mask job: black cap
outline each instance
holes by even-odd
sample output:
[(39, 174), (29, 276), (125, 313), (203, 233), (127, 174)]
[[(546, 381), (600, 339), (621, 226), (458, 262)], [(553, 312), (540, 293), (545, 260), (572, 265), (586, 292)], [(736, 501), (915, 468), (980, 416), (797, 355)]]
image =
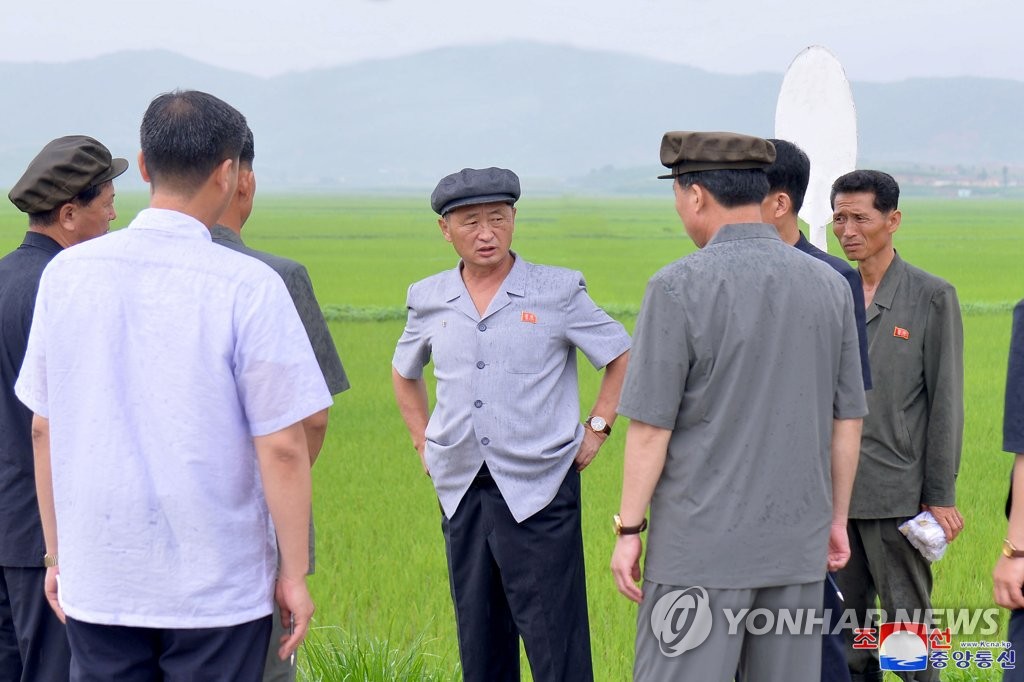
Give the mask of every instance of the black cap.
[(442, 216), (451, 210), (463, 206), (499, 202), (513, 204), (519, 199), (521, 193), (519, 177), (510, 170), (492, 167), (484, 169), (473, 169), (467, 168), (445, 177), (438, 183), (431, 196), (431, 207), (437, 213)]
[(661, 179), (671, 179), (684, 173), (711, 170), (767, 168), (775, 159), (776, 153), (773, 145), (765, 139), (731, 132), (707, 132), (674, 131), (665, 133), (662, 140), (660, 154), (661, 164), (672, 170), (670, 174), (657, 176)]
[(21, 211), (31, 214), (49, 211), (71, 200), (87, 188), (99, 185), (118, 177), (128, 168), (128, 161), (122, 158), (112, 158), (109, 150), (102, 144), (89, 136), (76, 135), (58, 138), (47, 144), (32, 161), (23, 175), (8, 194), (10, 200)]

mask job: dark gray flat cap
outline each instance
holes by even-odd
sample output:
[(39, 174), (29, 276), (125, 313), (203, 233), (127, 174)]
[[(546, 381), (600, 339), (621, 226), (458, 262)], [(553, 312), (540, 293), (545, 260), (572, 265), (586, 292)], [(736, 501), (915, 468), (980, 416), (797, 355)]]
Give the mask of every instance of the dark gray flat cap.
[(499, 202), (513, 204), (518, 200), (521, 194), (520, 184), (518, 176), (510, 170), (493, 167), (483, 169), (475, 169), (467, 168), (445, 177), (438, 183), (431, 196), (431, 206), (434, 211), (442, 216), (451, 210), (463, 206)]
[(775, 159), (776, 153), (773, 145), (765, 139), (731, 132), (708, 132), (672, 131), (664, 134), (661, 145), (660, 154), (661, 163), (672, 171), (668, 175), (657, 176), (661, 179), (671, 179), (683, 173), (712, 170), (767, 168)]
[(112, 158), (110, 151), (102, 144), (93, 138), (81, 135), (60, 137), (47, 144), (31, 162), (23, 175), (8, 194), (9, 199), (21, 211), (31, 214), (49, 211), (71, 200), (87, 188), (99, 185), (118, 177), (128, 168), (128, 161), (122, 158)]

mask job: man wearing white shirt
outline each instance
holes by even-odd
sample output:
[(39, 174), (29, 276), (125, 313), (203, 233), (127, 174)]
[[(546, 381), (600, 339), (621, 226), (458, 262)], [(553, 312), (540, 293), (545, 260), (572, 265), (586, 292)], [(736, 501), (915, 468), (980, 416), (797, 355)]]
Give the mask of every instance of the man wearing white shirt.
[[(127, 228), (55, 257), (42, 277), (26, 358), (15, 391), (32, 411), (38, 494), (46, 544), (48, 597), (60, 617), (66, 616), (72, 653), (72, 681), (177, 679), (260, 680), (274, 596), (296, 631), (278, 649), (282, 659), (293, 653), (305, 634), (314, 607), (305, 584), (310, 500), (310, 472), (302, 420), (332, 403), (306, 334), (281, 279), (263, 263), (213, 245), (209, 232), (234, 192), (246, 121), (234, 108), (206, 93), (187, 91), (157, 96), (142, 119), (139, 168), (151, 187), (151, 203)], [(282, 562), (275, 585), (275, 527)]]

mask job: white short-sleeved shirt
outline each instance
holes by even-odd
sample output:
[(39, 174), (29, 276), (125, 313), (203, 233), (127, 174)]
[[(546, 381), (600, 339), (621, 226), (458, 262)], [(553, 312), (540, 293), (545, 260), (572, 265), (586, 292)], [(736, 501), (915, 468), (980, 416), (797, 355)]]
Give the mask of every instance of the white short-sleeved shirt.
[(262, 262), (212, 244), (208, 228), (189, 216), (174, 211), (146, 209), (125, 229), (64, 251), (43, 272), (25, 360), (15, 390), (27, 407), (50, 420), (51, 458), (60, 558), (60, 603), (70, 617), (90, 623), (161, 628), (225, 627), (253, 620), (271, 613), (276, 555), (274, 539), (252, 439), (285, 428), (330, 405), (332, 401), (303, 328), (281, 278)]

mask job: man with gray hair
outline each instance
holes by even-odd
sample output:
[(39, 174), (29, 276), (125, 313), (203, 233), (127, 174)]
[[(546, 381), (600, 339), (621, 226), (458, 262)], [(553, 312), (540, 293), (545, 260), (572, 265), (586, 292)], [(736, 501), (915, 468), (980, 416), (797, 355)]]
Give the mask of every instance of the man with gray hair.
[[(588, 466), (609, 434), (628, 357), (629, 335), (591, 300), (580, 272), (530, 263), (511, 250), (520, 179), (509, 169), (464, 169), (440, 180), (430, 199), (442, 234), (461, 259), (455, 268), (410, 285), (407, 298), (408, 320), (393, 357), (393, 381), (398, 405), (425, 471), (431, 476), (439, 497), (464, 680), (471, 682), (519, 681), (519, 639), (521, 635), (536, 682), (593, 681), (581, 527), (580, 472)], [(600, 390), (589, 417), (581, 425), (577, 370), (577, 348), (598, 368), (605, 368)], [(437, 381), (435, 410), (430, 414), (423, 368), (432, 360)]]
[(15, 396), (14, 387), (25, 353), (40, 278), (46, 265), (63, 249), (105, 234), (115, 217), (113, 181), (129, 167), (126, 159), (113, 157), (105, 146), (90, 136), (74, 135), (51, 140), (36, 156), (8, 195), (14, 205), (28, 215), (28, 231), (20, 247), (0, 260), (0, 377), (0, 537), (4, 537), (0, 547), (0, 682), (47, 680), (53, 682), (69, 679), (70, 654), (65, 629), (47, 603), (44, 591), (45, 570), (44, 561), (45, 547), (36, 496), (31, 431), (32, 413)]
[(32, 410), (38, 497), (49, 566), (45, 587), (53, 609), (66, 621), (76, 682), (212, 679), (258, 682), (262, 676), (274, 598), (296, 631), (277, 647), (279, 657), (289, 657), (303, 640), (314, 609), (307, 587), (310, 466), (302, 420), (332, 403), (299, 317), (279, 276), (261, 262), (212, 244), (209, 229), (225, 210), (235, 189), (246, 123), (240, 112), (212, 95), (192, 90), (157, 96), (142, 118), (139, 164), (143, 178), (151, 183), (150, 205), (124, 230), (57, 255), (42, 277), (25, 359), (16, 387), (17, 396)]
[[(836, 569), (847, 560), (846, 515), (856, 464), (861, 419), (866, 411), (852, 301), (846, 282), (832, 268), (787, 246), (772, 225), (762, 223), (760, 205), (769, 190), (764, 168), (776, 158), (773, 146), (764, 139), (731, 133), (669, 132), (662, 139), (661, 160), (673, 181), (676, 209), (689, 236), (700, 250), (666, 266), (650, 279), (635, 329), (633, 352), (617, 412), (631, 419), (626, 438), (624, 483), (611, 568), (619, 591), (639, 604), (634, 678), (640, 682), (727, 680), (738, 670), (743, 678), (765, 682), (818, 681), (820, 673), (820, 632), (795, 634), (730, 632), (729, 612), (762, 609), (777, 614), (783, 609), (821, 610), (823, 568)], [(637, 584), (648, 504), (650, 508), (650, 536), (642, 590)]]

